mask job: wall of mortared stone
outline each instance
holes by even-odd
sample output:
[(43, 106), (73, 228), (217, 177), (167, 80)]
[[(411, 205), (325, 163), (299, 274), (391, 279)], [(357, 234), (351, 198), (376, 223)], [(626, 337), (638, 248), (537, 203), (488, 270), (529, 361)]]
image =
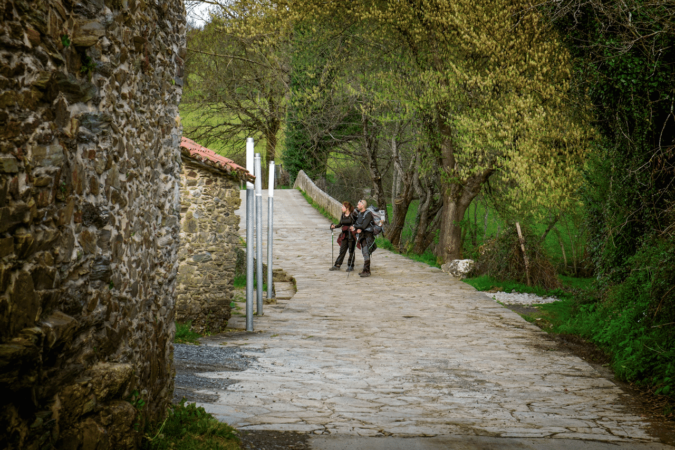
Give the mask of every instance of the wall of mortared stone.
[(234, 214), (241, 202), (239, 195), (240, 187), (237, 179), (185, 157), (181, 177), (181, 224), (178, 278), (176, 292), (176, 321), (181, 322), (191, 321), (193, 330), (200, 332), (219, 332), (225, 329), (231, 313), (230, 303), (233, 297), (233, 284), (237, 258), (236, 249), (239, 239), (239, 216)]
[(328, 212), (337, 220), (342, 216), (342, 204), (329, 195), (321, 189), (301, 170), (298, 174), (294, 183), (294, 188), (299, 188), (307, 194), (318, 205)]
[(177, 106), (181, 95), (182, 58), (185, 54), (185, 12), (181, 0), (0, 0), (0, 393), (0, 442), (8, 449), (122, 449), (136, 446), (145, 422), (161, 418), (173, 394), (172, 338), (174, 331), (174, 297), (179, 219), (180, 125)]

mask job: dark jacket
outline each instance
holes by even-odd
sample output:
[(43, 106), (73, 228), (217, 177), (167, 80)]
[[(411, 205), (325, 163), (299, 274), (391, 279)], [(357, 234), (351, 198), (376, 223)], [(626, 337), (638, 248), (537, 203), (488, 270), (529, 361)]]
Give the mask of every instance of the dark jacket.
[(367, 210), (363, 212), (359, 212), (354, 226), (356, 230), (357, 229), (365, 230), (372, 225), (374, 220), (371, 212)]
[(352, 213), (346, 216), (343, 214), (341, 215), (340, 220), (337, 224), (334, 224), (336, 228), (340, 228), (344, 226), (350, 226), (354, 225), (355, 222), (357, 217), (356, 211), (353, 211)]
[(372, 226), (374, 222), (373, 216), (370, 211), (367, 210), (363, 212), (359, 212), (354, 227), (357, 230), (362, 230), (361, 234), (365, 237), (365, 233), (372, 234)]
[(346, 216), (343, 214), (341, 215), (340, 220), (337, 224), (334, 224), (335, 228), (339, 228), (342, 232), (339, 236), (337, 242), (338, 245), (341, 245), (342, 240), (346, 238), (350, 241), (354, 239), (353, 232), (350, 232), (349, 227), (353, 226), (356, 220), (357, 216), (356, 212), (354, 210), (352, 213)]

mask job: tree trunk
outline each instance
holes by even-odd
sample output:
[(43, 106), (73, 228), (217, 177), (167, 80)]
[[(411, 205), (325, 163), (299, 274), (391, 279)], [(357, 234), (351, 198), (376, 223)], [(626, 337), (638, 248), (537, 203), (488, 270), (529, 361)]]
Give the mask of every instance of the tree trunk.
[(412, 249), (412, 252), (419, 255), (423, 254), (432, 243), (434, 239), (440, 223), (440, 214), (441, 204), (433, 210), (427, 206), (420, 217), (420, 222), (415, 234), (415, 238)]
[(263, 188), (269, 188), (268, 183), (269, 177), (268, 175), (270, 162), (275, 161), (277, 142), (277, 135), (280, 128), (280, 121), (275, 118), (268, 121), (268, 127), (265, 133), (266, 146), (265, 151), (266, 156), (265, 159), (265, 164), (263, 168), (263, 174), (262, 182)]
[(368, 162), (368, 166), (375, 193), (375, 198), (377, 203), (378, 209), (386, 211), (387, 208), (386, 195), (383, 188), (381, 175), (377, 164), (378, 152), (378, 141), (376, 135), (370, 132), (369, 126), (370, 122), (364, 113), (362, 116), (362, 127), (364, 142), (364, 147)]
[[(456, 259), (460, 259), (462, 250), (462, 235), (460, 223), (472, 201), (480, 192), (482, 186), (495, 170), (489, 168), (464, 180), (458, 180), (455, 171), (455, 160), (450, 127), (439, 117), (438, 126), (441, 138), (440, 151), (440, 165), (443, 173), (442, 184), (443, 209), (441, 213), (441, 225), (437, 255), (444, 263)], [(452, 178), (452, 182), (447, 180)]]
[[(393, 203), (395, 199), (398, 195), (398, 193), (396, 189), (397, 185), (396, 181), (398, 173), (395, 167), (394, 167), (392, 171), (392, 188), (391, 201), (393, 205)], [(392, 219), (393, 221), (393, 216)]]
[(566, 256), (565, 248), (560, 234), (557, 229), (554, 229), (554, 233), (555, 233), (558, 239), (560, 245), (563, 258), (564, 262), (564, 271), (563, 269), (564, 274), (568, 274), (568, 264)]
[(474, 248), (477, 246), (477, 242), (478, 224), (477, 219), (478, 221), (478, 202), (477, 200), (475, 204), (474, 202), (474, 219), (472, 229), (472, 244)]
[(487, 199), (484, 199), (485, 207), (484, 226), (483, 240), (484, 242), (487, 238), (488, 217), (489, 212), (488, 203)]
[(394, 218), (393, 222), (391, 224), (389, 232), (386, 237), (394, 246), (398, 246), (400, 242), (402, 231), (403, 230), (408, 209), (413, 197), (413, 190), (411, 185), (405, 187), (401, 196), (397, 197), (393, 204)]
[(414, 185), (420, 199), (417, 217), (417, 225), (414, 234), (414, 241), (412, 251), (416, 254), (423, 254), (433, 241), (435, 236), (435, 232), (438, 228), (440, 220), (440, 216), (439, 212), (442, 208), (442, 201), (433, 201), (436, 194), (433, 188), (434, 182), (426, 182), (415, 176)]
[(546, 238), (549, 233), (553, 228), (559, 219), (560, 215), (554, 217), (547, 227), (547, 228), (543, 234), (540, 239), (540, 243), (543, 244)]
[(399, 152), (397, 143), (394, 137), (392, 140), (392, 155), (393, 169), (397, 179), (402, 180), (403, 184), (403, 190), (400, 195), (392, 199), (392, 211), (393, 211), (391, 224), (387, 232), (386, 237), (395, 247), (401, 245), (401, 236), (405, 223), (408, 210), (414, 196), (414, 185), (419, 172), (419, 151), (408, 167), (407, 171), (404, 171)]
[(531, 286), (529, 266), (528, 258), (527, 256), (524, 238), (518, 221), (515, 223), (517, 230), (518, 236), (520, 244), (523, 254), (525, 268), (526, 274), (527, 286)]

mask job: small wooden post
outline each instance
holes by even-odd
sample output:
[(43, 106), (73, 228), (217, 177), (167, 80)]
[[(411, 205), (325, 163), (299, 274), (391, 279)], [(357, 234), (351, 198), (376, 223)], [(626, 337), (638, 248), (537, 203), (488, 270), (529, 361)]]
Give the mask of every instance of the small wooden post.
[(559, 240), (559, 241), (561, 248), (562, 253), (564, 260), (565, 267), (565, 271), (567, 271), (567, 260), (564, 246), (561, 240)]
[(523, 253), (526, 272), (527, 286), (531, 286), (529, 270), (529, 264), (524, 243), (524, 239), (521, 230), (521, 226), (520, 228), (519, 222), (516, 222), (516, 226), (520, 243)]

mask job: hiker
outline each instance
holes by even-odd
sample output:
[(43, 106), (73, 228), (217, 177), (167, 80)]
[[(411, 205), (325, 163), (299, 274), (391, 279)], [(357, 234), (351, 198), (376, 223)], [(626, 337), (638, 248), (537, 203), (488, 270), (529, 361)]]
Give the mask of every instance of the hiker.
[(337, 242), (340, 248), (340, 251), (335, 263), (329, 270), (332, 271), (339, 270), (347, 252), (349, 250), (348, 266), (347, 271), (348, 272), (354, 271), (356, 237), (350, 229), (355, 223), (357, 214), (356, 213), (353, 206), (347, 201), (342, 202), (342, 214), (339, 223), (335, 224), (331, 224), (331, 230), (340, 227), (342, 232), (338, 238)]
[(371, 211), (367, 210), (367, 202), (362, 199), (357, 204), (358, 215), (355, 224), (350, 228), (357, 233), (357, 241), (361, 248), (364, 260), (364, 264), (363, 271), (358, 274), (362, 277), (368, 277), (371, 275), (370, 268), (370, 256), (376, 248), (374, 233), (375, 222)]

